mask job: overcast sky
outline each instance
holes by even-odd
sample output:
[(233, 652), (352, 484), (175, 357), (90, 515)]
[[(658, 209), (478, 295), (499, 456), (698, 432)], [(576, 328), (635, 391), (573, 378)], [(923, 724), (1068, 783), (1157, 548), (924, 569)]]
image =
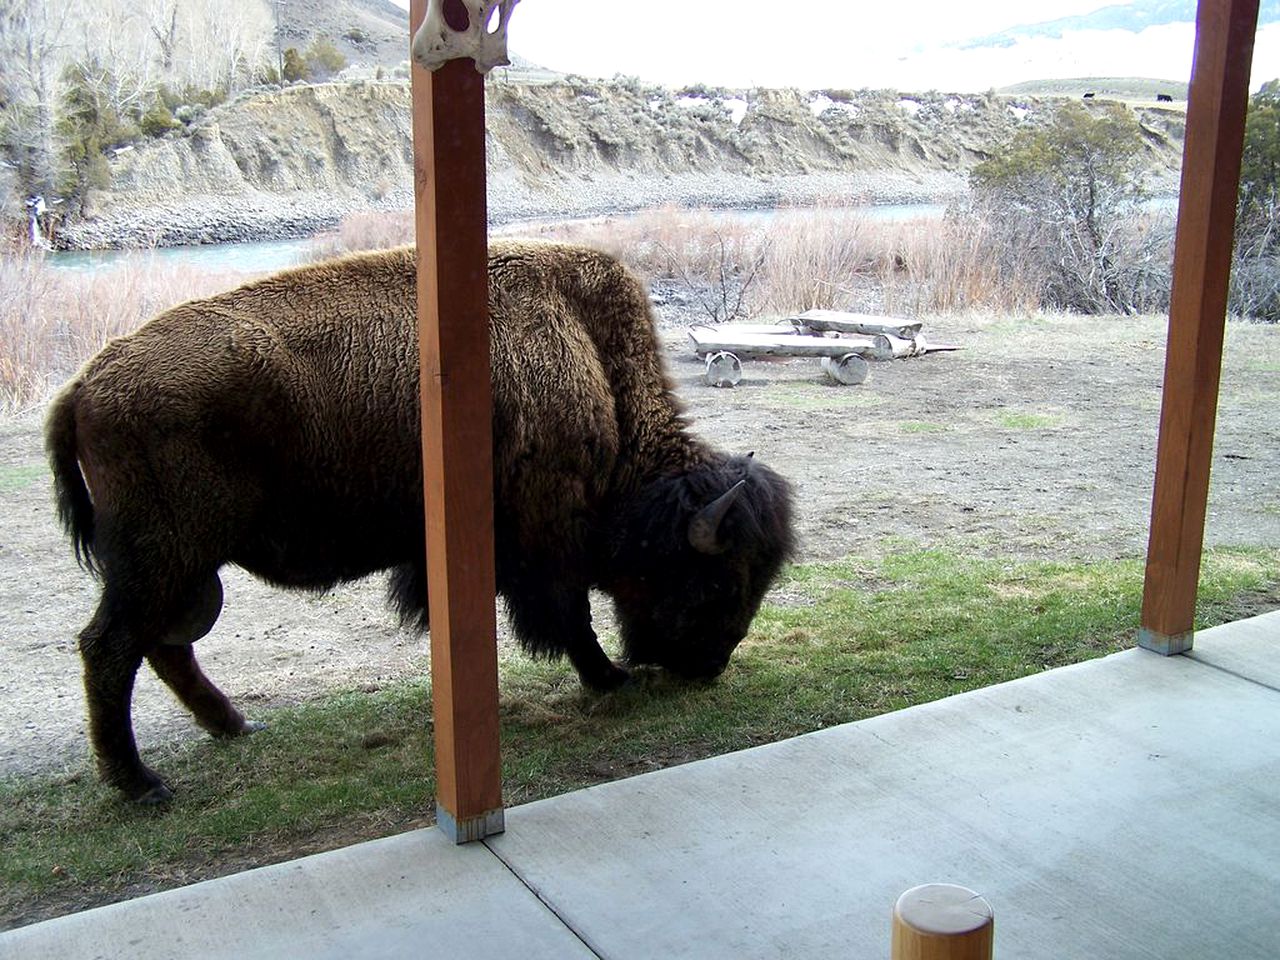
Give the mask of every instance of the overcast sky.
[[(1190, 25), (1159, 26), (1139, 34), (1097, 31), (979, 51), (957, 49), (958, 42), (1024, 24), (1089, 12), (1108, 4), (1103, 0), (972, 0), (892, 0), (885, 2), (806, 3), (801, 0), (720, 0), (711, 3), (694, 0), (521, 0), (510, 24), (510, 49), (538, 64), (556, 70), (608, 77), (620, 73), (668, 84), (703, 82), (730, 86), (891, 87), (906, 90), (977, 91), (1030, 79), (1083, 76), (1142, 76), (1181, 81), (1189, 78), (1194, 31)], [(1280, 23), (1261, 28), (1256, 41), (1252, 86), (1280, 75)], [(409, 0), (393, 0), (407, 9)]]

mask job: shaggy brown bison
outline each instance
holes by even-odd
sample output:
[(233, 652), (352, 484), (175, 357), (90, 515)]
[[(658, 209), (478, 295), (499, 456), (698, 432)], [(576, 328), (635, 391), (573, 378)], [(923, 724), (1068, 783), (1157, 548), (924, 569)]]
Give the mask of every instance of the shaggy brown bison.
[[(319, 590), (378, 571), (391, 570), (389, 596), (407, 622), (428, 625), (419, 416), (414, 252), (402, 249), (361, 255), (296, 269), (166, 311), (132, 335), (110, 342), (53, 401), (46, 429), (59, 513), (80, 558), (104, 583), (100, 604), (80, 637), (92, 743), (103, 778), (137, 801), (162, 802), (172, 794), (140, 760), (132, 732), (130, 700), (136, 672), (144, 658), (204, 727), (216, 735), (239, 735), (251, 726), (198, 667), (191, 644), (211, 629), (221, 609), (220, 567), (230, 562), (280, 586)], [(587, 248), (513, 241), (493, 245), (488, 263), (492, 353), (497, 582), (519, 641), (533, 654), (569, 657), (585, 685), (607, 691), (628, 676), (603, 653), (591, 628), (588, 591), (598, 586), (615, 601), (626, 660), (706, 679), (721, 673), (792, 545), (790, 494), (784, 479), (752, 458), (718, 452), (690, 434), (661, 365), (646, 292), (616, 260)]]

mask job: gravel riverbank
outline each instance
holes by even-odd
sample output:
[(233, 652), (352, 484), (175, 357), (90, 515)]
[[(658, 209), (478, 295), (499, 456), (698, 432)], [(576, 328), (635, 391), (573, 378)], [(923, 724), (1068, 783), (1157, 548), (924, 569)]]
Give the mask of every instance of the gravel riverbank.
[[(587, 216), (663, 205), (749, 208), (793, 205), (945, 202), (964, 194), (966, 187), (963, 175), (940, 172), (920, 174), (889, 170), (862, 170), (838, 173), (827, 172), (765, 178), (716, 172), (673, 175), (622, 174), (613, 176), (559, 177), (536, 183), (502, 170), (490, 175), (488, 219), (494, 226), (516, 220)], [(57, 247), (67, 249), (138, 248), (302, 238), (331, 228), (349, 214), (369, 210), (402, 210), (413, 206), (412, 191), (401, 187), (375, 202), (358, 193), (256, 192), (177, 198), (144, 206), (118, 207), (64, 228), (57, 237)]]

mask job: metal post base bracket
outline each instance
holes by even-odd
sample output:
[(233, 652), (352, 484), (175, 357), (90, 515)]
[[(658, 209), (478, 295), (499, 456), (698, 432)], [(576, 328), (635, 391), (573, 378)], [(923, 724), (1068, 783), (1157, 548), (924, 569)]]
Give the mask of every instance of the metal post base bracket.
[(487, 837), (503, 833), (505, 828), (504, 810), (500, 808), (486, 812), (477, 816), (460, 820), (455, 818), (450, 812), (438, 803), (436, 809), (437, 826), (454, 844), (461, 844), (483, 839)]
[(1190, 630), (1172, 635), (1167, 635), (1145, 627), (1140, 627), (1138, 634), (1138, 646), (1168, 656), (1184, 653), (1191, 650), (1193, 646), (1194, 631)]

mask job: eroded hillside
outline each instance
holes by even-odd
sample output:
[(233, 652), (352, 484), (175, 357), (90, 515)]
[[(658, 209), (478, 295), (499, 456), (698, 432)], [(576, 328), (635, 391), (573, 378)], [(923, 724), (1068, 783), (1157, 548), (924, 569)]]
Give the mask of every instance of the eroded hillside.
[[(966, 172), (1021, 125), (1046, 118), (1052, 101), (993, 95), (900, 94), (883, 91), (733, 91), (699, 88), (678, 93), (629, 80), (522, 83), (496, 76), (488, 85), (490, 212), (493, 219), (580, 214), (666, 202), (741, 205), (826, 198), (861, 201), (948, 198), (963, 189)], [(411, 204), (412, 156), (409, 85), (402, 80), (373, 80), (258, 90), (209, 112), (186, 129), (114, 155), (110, 189), (92, 196), (86, 221), (63, 228), (62, 243), (77, 246), (193, 242), (295, 235), (314, 231), (353, 209)], [(1168, 185), (1181, 155), (1182, 110), (1145, 107), (1136, 110), (1148, 138), (1151, 170)]]

